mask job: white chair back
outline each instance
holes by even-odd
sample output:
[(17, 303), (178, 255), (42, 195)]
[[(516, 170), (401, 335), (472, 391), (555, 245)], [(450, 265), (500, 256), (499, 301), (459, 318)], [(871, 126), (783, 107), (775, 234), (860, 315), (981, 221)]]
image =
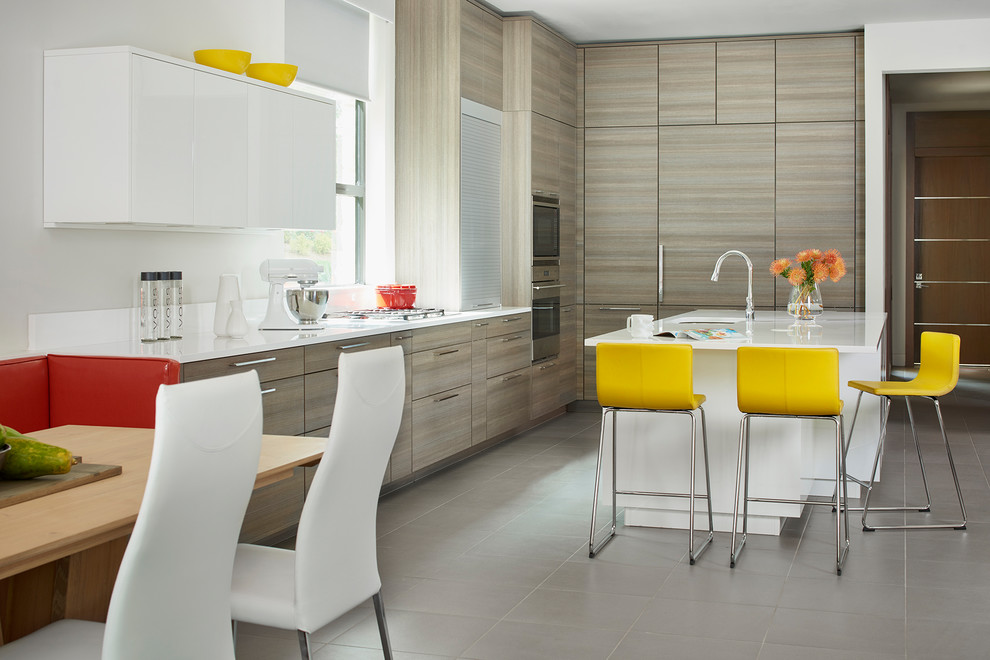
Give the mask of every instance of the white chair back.
[(378, 499), (386, 467), (399, 429), (405, 397), (404, 355), (400, 346), (340, 355), (338, 389), (327, 446), (312, 483), (300, 519), (296, 542), (296, 565), (295, 580), (297, 628), (306, 631), (315, 630), (377, 593), (381, 587), (376, 554), (376, 519)]
[(262, 406), (258, 375), (253, 371), (237, 375), (160, 387), (157, 397), (156, 428), (148, 481), (134, 529), (125, 552), (110, 603), (104, 639), (103, 660), (194, 660), (234, 660), (234, 650), (230, 624), (230, 589), (233, 561), (240, 528), (257, 473), (262, 433)]

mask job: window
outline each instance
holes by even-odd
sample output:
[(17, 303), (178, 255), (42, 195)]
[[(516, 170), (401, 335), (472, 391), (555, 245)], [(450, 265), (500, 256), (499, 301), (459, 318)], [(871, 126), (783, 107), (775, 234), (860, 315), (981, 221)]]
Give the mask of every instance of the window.
[(332, 285), (347, 285), (364, 282), (365, 190), (365, 103), (355, 98), (329, 90), (296, 82), (291, 87), (333, 99), (336, 103), (336, 220), (334, 230), (283, 231), (284, 257), (311, 259), (325, 268), (320, 281)]

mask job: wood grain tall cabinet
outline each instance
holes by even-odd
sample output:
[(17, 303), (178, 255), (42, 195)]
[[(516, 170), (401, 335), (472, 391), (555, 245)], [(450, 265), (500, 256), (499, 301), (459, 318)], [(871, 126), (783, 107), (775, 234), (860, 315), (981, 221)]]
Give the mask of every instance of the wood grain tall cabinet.
[[(757, 310), (785, 306), (790, 287), (767, 273), (770, 261), (810, 247), (840, 249), (853, 276), (824, 286), (825, 304), (832, 309), (863, 309), (862, 35), (842, 34), (686, 41), (628, 45), (596, 44), (580, 48), (583, 129), (581, 176), (583, 195), (583, 313), (582, 337), (622, 328), (629, 313), (644, 312), (663, 317), (700, 307), (743, 307), (747, 272), (742, 260), (727, 261), (717, 284), (709, 281), (717, 256), (732, 248), (745, 252), (754, 264), (754, 296)], [(595, 400), (594, 352), (585, 352), (583, 399)]]
[(529, 17), (512, 17), (503, 21), (504, 85), (503, 131), (505, 135), (503, 156), (505, 225), (511, 228), (503, 234), (503, 282), (507, 283), (512, 299), (530, 303), (532, 294), (530, 268), (532, 261), (532, 194), (539, 191), (559, 194), (560, 200), (560, 266), (562, 334), (560, 355), (549, 363), (535, 366), (533, 376), (534, 397), (533, 408), (534, 417), (574, 400), (578, 389), (576, 336), (564, 336), (568, 332), (576, 333), (575, 306), (578, 299), (576, 232), (577, 196), (576, 178), (577, 47)]

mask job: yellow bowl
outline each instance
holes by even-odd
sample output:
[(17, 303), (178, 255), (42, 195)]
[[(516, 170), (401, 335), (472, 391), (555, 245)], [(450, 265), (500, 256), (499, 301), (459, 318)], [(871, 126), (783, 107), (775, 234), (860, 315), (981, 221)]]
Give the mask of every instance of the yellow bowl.
[(246, 76), (282, 86), (288, 86), (293, 82), (298, 70), (298, 66), (296, 65), (277, 63), (254, 63), (247, 66)]
[(206, 49), (194, 51), (194, 56), (196, 63), (236, 74), (243, 74), (250, 63), (252, 53), (244, 51), (221, 49)]

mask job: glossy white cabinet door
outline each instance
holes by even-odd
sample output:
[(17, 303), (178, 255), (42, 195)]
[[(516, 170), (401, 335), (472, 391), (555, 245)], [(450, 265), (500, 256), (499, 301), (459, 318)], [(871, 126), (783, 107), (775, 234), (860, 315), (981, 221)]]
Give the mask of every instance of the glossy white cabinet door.
[(298, 229), (333, 229), (335, 224), (336, 179), (335, 170), (335, 104), (314, 102), (300, 97), (291, 97), (292, 105), (293, 143), (293, 156), (292, 227)]
[(247, 224), (248, 158), (248, 87), (239, 81), (195, 71), (194, 210), (194, 225), (201, 226), (241, 227)]
[(253, 86), (248, 89), (248, 227), (292, 227), (292, 181), (293, 177), (292, 156), (293, 147), (292, 132), (292, 97), (274, 90)]
[(194, 71), (142, 56), (133, 56), (132, 61), (131, 163), (131, 222), (191, 225), (194, 220), (193, 150), (194, 138)]

